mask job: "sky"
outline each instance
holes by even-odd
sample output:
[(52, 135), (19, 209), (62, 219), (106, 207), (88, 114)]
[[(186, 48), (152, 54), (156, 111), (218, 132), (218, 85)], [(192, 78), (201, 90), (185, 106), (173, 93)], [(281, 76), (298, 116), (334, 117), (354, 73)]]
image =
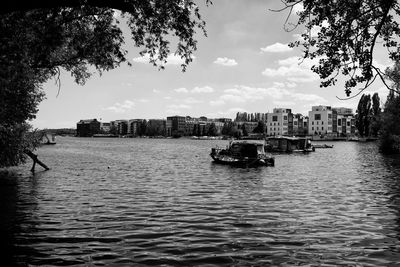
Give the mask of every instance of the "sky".
[[(282, 7), (281, 1), (249, 0), (215, 0), (212, 5), (207, 7), (199, 0), (200, 12), (206, 22), (207, 38), (199, 32), (197, 36), (198, 46), (193, 62), (188, 66), (186, 72), (182, 72), (180, 58), (174, 55), (173, 46), (165, 70), (159, 70), (138, 54), (140, 50), (127, 40), (128, 59), (134, 65), (130, 67), (125, 64), (101, 75), (95, 72), (91, 78), (83, 86), (75, 84), (69, 73), (62, 71), (59, 85), (53, 80), (48, 81), (43, 87), (47, 98), (40, 103), (37, 118), (30, 122), (36, 128), (76, 128), (76, 123), (82, 119), (97, 119), (103, 122), (121, 119), (164, 119), (168, 116), (178, 115), (196, 117), (205, 116), (209, 118), (235, 118), (237, 112), (260, 113), (272, 112), (274, 108), (290, 108), (292, 112), (307, 115), (312, 106), (323, 105), (356, 109), (360, 96), (347, 100), (339, 100), (346, 98), (343, 85), (340, 81), (336, 87), (320, 88), (320, 78), (310, 70), (312, 62), (304, 60), (300, 65), (302, 53), (300, 48), (288, 48), (287, 43), (297, 40), (301, 28), (290, 32), (284, 29), (287, 12), (271, 12)], [(381, 81), (376, 81), (366, 93), (378, 92), (383, 103), (388, 93)], [(384, 51), (378, 51), (375, 56), (376, 65), (391, 66)]]

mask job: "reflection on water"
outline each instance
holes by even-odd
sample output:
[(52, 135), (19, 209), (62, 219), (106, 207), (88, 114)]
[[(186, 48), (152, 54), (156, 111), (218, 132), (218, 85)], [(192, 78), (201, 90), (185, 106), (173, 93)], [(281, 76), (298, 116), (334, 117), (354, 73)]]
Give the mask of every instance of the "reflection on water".
[(218, 144), (225, 146), (225, 141), (183, 140), (59, 138), (58, 145), (40, 148), (39, 156), (52, 170), (29, 175), (29, 165), (16, 168), (18, 174), (8, 186), (1, 185), (2, 207), (2, 228), (7, 248), (12, 249), (15, 263), (38, 265), (151, 265), (179, 265), (183, 266), (204, 265), (248, 266), (283, 265), (339, 265), (386, 266), (400, 262), (400, 162), (400, 157), (386, 157), (378, 154), (374, 143), (334, 143), (334, 149), (321, 149), (309, 154), (276, 155), (276, 167), (252, 168), (235, 168), (213, 164), (209, 156), (210, 148)]

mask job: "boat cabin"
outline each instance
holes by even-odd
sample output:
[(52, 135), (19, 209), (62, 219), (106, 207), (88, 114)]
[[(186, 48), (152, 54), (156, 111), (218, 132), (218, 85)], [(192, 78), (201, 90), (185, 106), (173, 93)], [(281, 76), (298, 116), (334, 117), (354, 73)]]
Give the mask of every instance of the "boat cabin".
[(279, 136), (277, 137), (271, 137), (267, 138), (266, 152), (267, 151), (272, 152), (308, 152), (315, 151), (315, 149), (312, 145), (310, 139), (305, 137), (293, 137)]
[(232, 156), (239, 158), (244, 157), (253, 158), (257, 158), (258, 156), (259, 155), (264, 154), (264, 145), (261, 143), (251, 142), (241, 141), (239, 142), (231, 142), (229, 148), (229, 150)]

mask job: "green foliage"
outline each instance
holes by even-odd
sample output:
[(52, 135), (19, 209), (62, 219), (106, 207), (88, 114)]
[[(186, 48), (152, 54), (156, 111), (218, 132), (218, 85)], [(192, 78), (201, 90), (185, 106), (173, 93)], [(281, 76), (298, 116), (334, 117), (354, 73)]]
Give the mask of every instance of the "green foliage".
[(217, 130), (215, 123), (211, 123), (209, 127), (208, 128), (207, 135), (210, 136), (217, 136), (218, 133)]
[[(11, 1), (0, 10), (0, 139), (0, 167), (19, 164), (24, 160), (24, 149), (35, 149), (35, 142), (27, 138), (29, 128), (24, 122), (35, 118), (38, 105), (45, 97), (40, 85), (52, 78), (58, 79), (61, 68), (69, 72), (78, 84), (84, 84), (91, 75), (93, 68), (100, 73), (114, 69), (127, 60), (127, 52), (124, 48), (125, 40), (115, 10), (121, 10), (122, 20), (126, 22), (131, 32), (131, 42), (134, 46), (143, 48), (141, 55), (149, 55), (150, 62), (162, 69), (171, 50), (171, 43), (177, 44), (174, 52), (184, 60), (182, 67), (183, 72), (192, 60), (193, 52), (197, 49), (196, 30), (198, 29), (205, 34), (205, 23), (201, 18), (197, 5), (191, 0), (184, 1), (178, 0), (158, 1), (116, 0), (111, 1), (103, 0), (70, 0), (64, 1), (24, 2), (21, 6), (21, 1)], [(146, 129), (142, 128), (140, 133), (145, 133)]]
[(336, 85), (338, 75), (345, 75), (347, 79), (345, 85), (345, 94), (350, 95), (353, 88), (362, 83), (364, 88), (371, 84), (378, 76), (383, 79), (383, 71), (374, 65), (373, 59), (377, 42), (387, 48), (389, 58), (393, 60), (400, 60), (400, 54), (399, 43), (400, 31), (398, 20), (400, 13), (399, 5), (396, 0), (376, 0), (372, 1), (360, 0), (355, 1), (341, 0), (334, 1), (318, 0), (283, 0), (285, 6), (282, 10), (289, 9), (291, 14), (294, 5), (303, 5), (303, 10), (299, 12), (297, 25), (305, 25), (305, 31), (301, 36), (303, 40), (293, 42), (291, 46), (302, 46), (304, 50), (304, 58), (319, 59), (319, 64), (312, 67), (313, 71), (320, 75), (321, 80), (321, 87)]
[(261, 121), (258, 121), (258, 125), (257, 125), (255, 129), (254, 127), (253, 133), (265, 133), (266, 131), (266, 127), (265, 122)]
[(164, 136), (165, 134), (165, 122), (162, 120), (150, 120), (147, 124), (145, 135), (150, 136)]
[(227, 122), (226, 124), (225, 122), (221, 132), (223, 134), (221, 135), (229, 136), (233, 136), (237, 137), (240, 136), (240, 132), (234, 124), (233, 122)]
[(244, 122), (241, 127), (242, 132), (243, 136), (248, 136), (248, 132), (246, 128), (246, 124)]
[(396, 153), (400, 153), (400, 95), (392, 92), (388, 98), (385, 104), (385, 108), (382, 114), (382, 121), (381, 134), (379, 139), (380, 141), (380, 150), (384, 153), (391, 154)]
[(356, 117), (355, 120), (355, 125), (358, 130), (360, 136), (369, 136), (369, 131), (371, 116), (371, 98), (369, 94), (367, 95), (363, 94), (358, 104)]
[(380, 99), (378, 93), (374, 93), (372, 97), (372, 106), (371, 113), (372, 111), (372, 116), (370, 124), (370, 133), (373, 137), (377, 137), (381, 128), (381, 116)]
[(380, 149), (382, 152), (387, 154), (400, 153), (400, 61), (397, 61), (393, 67), (386, 70), (386, 75), (392, 82), (392, 89), (389, 94), (384, 107), (384, 110), (381, 114), (381, 126), (379, 138), (380, 144)]
[(1, 124), (0, 125), (0, 168), (11, 166), (15, 166), (26, 161), (25, 150), (32, 150), (39, 145), (39, 137), (36, 133), (31, 131), (31, 127), (25, 123), (19, 123), (11, 125), (9, 124), (5, 126)]

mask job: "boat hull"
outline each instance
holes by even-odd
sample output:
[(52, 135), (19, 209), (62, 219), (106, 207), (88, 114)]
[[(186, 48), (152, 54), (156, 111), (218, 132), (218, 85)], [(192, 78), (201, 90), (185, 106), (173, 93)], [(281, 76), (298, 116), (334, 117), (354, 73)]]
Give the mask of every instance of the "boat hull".
[(275, 159), (272, 157), (249, 158), (242, 158), (242, 159), (231, 157), (232, 156), (214, 154), (210, 154), (215, 163), (239, 167), (249, 167), (270, 166), (274, 166), (275, 164)]

